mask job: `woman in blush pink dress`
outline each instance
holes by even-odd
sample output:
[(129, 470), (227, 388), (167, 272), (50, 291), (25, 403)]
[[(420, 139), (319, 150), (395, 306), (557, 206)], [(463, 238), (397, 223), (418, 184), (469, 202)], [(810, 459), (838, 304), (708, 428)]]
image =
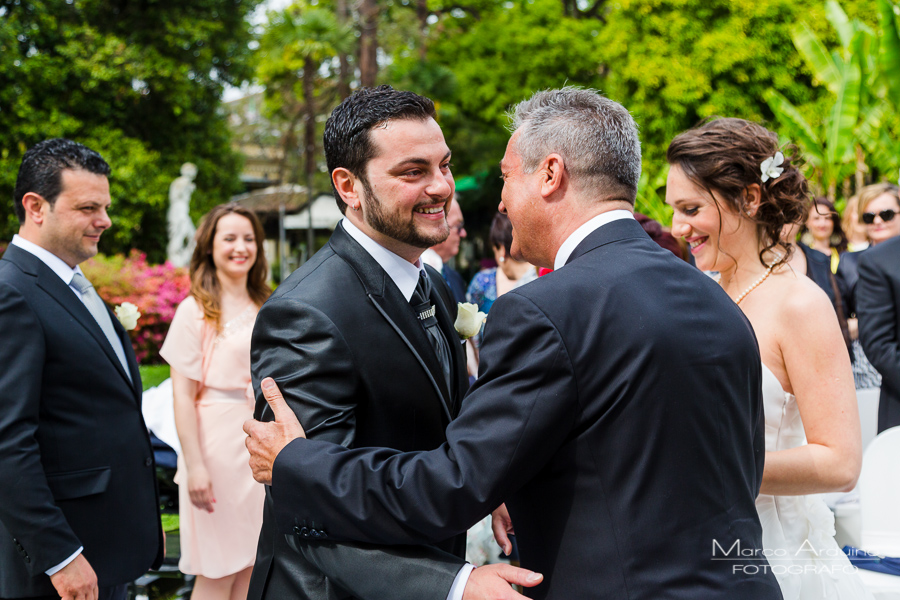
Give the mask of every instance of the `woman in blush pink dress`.
[(253, 480), (244, 443), (243, 422), (252, 417), (253, 397), (250, 385), (250, 338), (257, 311), (272, 291), (266, 283), (267, 267), (263, 251), (263, 228), (253, 213), (234, 203), (214, 207), (203, 219), (196, 234), (197, 244), (190, 264), (191, 294), (179, 306), (160, 354), (170, 364), (175, 406), (175, 420), (182, 449), (175, 481), (179, 484), (181, 555), (179, 567), (183, 573), (196, 575), (192, 599), (246, 599), (262, 516), (265, 488)]

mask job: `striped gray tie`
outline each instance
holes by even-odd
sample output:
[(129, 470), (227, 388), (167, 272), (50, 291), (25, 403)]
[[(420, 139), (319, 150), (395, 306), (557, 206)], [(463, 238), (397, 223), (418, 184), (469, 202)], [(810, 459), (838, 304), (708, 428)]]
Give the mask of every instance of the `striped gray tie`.
[(71, 285), (81, 293), (83, 302), (107, 338), (131, 382), (131, 375), (120, 338), (116, 334), (108, 309), (90, 282), (80, 273), (75, 273)]

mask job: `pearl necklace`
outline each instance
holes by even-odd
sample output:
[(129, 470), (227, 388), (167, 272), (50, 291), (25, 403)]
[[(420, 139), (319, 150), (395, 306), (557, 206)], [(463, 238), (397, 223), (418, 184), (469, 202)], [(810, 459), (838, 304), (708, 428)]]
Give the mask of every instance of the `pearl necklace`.
[(771, 273), (775, 265), (775, 264), (770, 265), (762, 276), (735, 299), (735, 303), (739, 305), (743, 299), (766, 280)]

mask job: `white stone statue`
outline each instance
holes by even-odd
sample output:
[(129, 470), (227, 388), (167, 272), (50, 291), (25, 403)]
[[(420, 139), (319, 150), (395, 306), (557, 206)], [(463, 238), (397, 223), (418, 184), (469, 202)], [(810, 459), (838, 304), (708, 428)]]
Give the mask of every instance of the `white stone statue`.
[(193, 181), (197, 173), (197, 167), (192, 163), (184, 163), (181, 168), (181, 176), (177, 178), (171, 183), (169, 191), (169, 199), (170, 203), (167, 215), (167, 224), (168, 238), (167, 252), (168, 260), (176, 267), (188, 267), (195, 246), (194, 235), (196, 230), (189, 213), (190, 198), (196, 187)]

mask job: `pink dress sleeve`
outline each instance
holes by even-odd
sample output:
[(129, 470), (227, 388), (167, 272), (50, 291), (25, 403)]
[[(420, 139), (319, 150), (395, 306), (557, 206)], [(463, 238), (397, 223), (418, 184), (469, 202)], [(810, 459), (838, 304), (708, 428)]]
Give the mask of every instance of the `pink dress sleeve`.
[(160, 352), (163, 359), (180, 374), (188, 378), (200, 382), (203, 378), (202, 334), (203, 326), (203, 315), (193, 296), (188, 296), (177, 309)]

